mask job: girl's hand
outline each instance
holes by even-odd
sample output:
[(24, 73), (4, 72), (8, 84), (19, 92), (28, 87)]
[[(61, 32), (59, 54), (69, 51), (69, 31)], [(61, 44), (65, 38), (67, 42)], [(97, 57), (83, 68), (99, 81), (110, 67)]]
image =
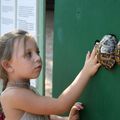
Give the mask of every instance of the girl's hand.
[(97, 62), (97, 57), (95, 48), (94, 46), (94, 50), (93, 48), (91, 55), (90, 52), (87, 53), (85, 63), (83, 68), (82, 71), (83, 72), (86, 74), (87, 74), (91, 77), (92, 76), (96, 73), (98, 69), (101, 65), (101, 64)]
[(79, 115), (79, 111), (84, 109), (84, 108), (81, 103), (77, 102), (78, 103), (74, 103), (76, 104), (71, 108), (68, 120), (80, 120)]

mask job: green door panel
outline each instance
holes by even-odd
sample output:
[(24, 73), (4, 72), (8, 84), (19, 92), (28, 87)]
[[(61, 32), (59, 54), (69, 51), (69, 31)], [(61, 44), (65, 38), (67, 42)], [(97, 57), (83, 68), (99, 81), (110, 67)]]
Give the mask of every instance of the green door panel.
[[(55, 18), (54, 22), (55, 22), (54, 26), (55, 30), (54, 34), (53, 67), (53, 96), (56, 97), (73, 81), (75, 77), (82, 68), (84, 64), (85, 57), (88, 50), (92, 50), (96, 39), (100, 39), (106, 34), (113, 33), (120, 39), (120, 0), (55, 0)], [(120, 120), (120, 66), (116, 65), (112, 70), (106, 70), (102, 66), (95, 76), (91, 79), (89, 83), (83, 92), (79, 100), (85, 104), (85, 109), (81, 113), (81, 120)]]

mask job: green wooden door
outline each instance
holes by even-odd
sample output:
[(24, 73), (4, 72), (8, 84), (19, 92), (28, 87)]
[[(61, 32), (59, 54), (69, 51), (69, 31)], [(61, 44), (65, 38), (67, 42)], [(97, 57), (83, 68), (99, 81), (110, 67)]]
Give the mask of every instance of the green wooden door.
[[(53, 96), (58, 96), (73, 80), (84, 64), (85, 57), (88, 50), (92, 50), (94, 43), (96, 39), (101, 39), (105, 34), (114, 33), (119, 39), (120, 37), (120, 0), (55, 0), (55, 22), (54, 45), (53, 68)], [(85, 108), (81, 114), (81, 120), (120, 120), (120, 66), (116, 65), (113, 69), (109, 71), (102, 67), (99, 71), (91, 80), (85, 89), (82, 95), (79, 100), (85, 104)]]

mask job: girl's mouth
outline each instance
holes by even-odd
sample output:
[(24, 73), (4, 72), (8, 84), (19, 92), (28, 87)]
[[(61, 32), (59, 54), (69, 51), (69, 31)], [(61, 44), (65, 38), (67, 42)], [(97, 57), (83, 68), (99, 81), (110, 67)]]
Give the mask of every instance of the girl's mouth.
[(42, 67), (40, 64), (39, 66), (35, 67), (36, 70), (40, 70)]

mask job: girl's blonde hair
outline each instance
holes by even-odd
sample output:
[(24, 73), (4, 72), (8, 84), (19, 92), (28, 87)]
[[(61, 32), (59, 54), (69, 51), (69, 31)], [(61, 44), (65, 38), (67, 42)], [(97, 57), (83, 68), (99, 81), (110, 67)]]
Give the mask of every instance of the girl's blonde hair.
[(8, 81), (8, 77), (7, 73), (3, 67), (2, 68), (1, 61), (6, 60), (10, 60), (12, 56), (13, 52), (14, 44), (17, 39), (18, 41), (23, 40), (24, 42), (24, 50), (26, 45), (26, 40), (28, 40), (28, 39), (33, 37), (27, 32), (23, 30), (18, 30), (4, 34), (1, 38), (0, 36), (0, 77), (3, 81), (3, 90), (5, 89)]

